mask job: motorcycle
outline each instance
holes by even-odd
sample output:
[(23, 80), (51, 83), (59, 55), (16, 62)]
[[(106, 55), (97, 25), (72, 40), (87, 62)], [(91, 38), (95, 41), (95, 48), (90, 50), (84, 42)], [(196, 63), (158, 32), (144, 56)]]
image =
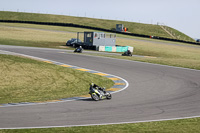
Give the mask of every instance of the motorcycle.
[(126, 51), (121, 55), (124, 56), (132, 56), (131, 52), (128, 50)]
[(101, 100), (106, 99), (110, 100), (112, 97), (110, 93), (105, 91), (105, 88), (103, 88), (97, 89), (94, 88), (90, 89), (89, 95), (90, 94), (92, 99), (96, 101), (97, 101)]
[(74, 52), (81, 53), (82, 53), (82, 48), (78, 47), (80, 48), (76, 48), (74, 51)]

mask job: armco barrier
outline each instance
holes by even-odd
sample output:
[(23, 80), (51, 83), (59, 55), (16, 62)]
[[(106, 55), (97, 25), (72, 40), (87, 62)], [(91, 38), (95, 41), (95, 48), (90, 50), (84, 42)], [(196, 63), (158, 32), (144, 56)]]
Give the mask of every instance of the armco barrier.
[[(31, 24), (46, 25), (57, 26), (72, 27), (83, 28), (97, 30), (108, 32), (116, 33), (125, 35), (134, 36), (146, 38), (150, 38), (151, 36), (148, 35), (138, 34), (133, 33), (121, 32), (108, 29), (101, 28), (89, 26), (80, 25), (71, 23), (62, 23), (46, 22), (42, 22), (32, 21), (28, 21), (12, 20), (0, 20), (0, 22), (13, 23), (18, 23)], [(187, 43), (191, 44), (200, 45), (199, 43), (195, 42), (193, 42), (181, 40), (174, 39), (161, 37), (155, 36), (154, 35), (153, 39), (156, 39), (168, 41), (178, 42)]]

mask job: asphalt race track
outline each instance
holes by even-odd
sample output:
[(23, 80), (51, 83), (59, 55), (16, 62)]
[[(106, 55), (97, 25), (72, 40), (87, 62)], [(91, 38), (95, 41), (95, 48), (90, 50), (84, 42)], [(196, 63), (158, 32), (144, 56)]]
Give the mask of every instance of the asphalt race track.
[(105, 100), (96, 102), (89, 99), (56, 103), (51, 103), (35, 105), (22, 106), (0, 107), (0, 129), (11, 128), (28, 128), (51, 127), (63, 127), (85, 125), (92, 125), (118, 123), (131, 123), (143, 121), (150, 121), (168, 119), (191, 117), (196, 117), (200, 116), (200, 71), (196, 70), (186, 69), (153, 64), (107, 58), (89, 56), (78, 54), (69, 53), (64, 50), (53, 49), (31, 48), (0, 45), (0, 50), (9, 51), (33, 56), (43, 58), (68, 64), (111, 74), (121, 77), (127, 80), (129, 84), (128, 88), (118, 93), (113, 94), (112, 100)]

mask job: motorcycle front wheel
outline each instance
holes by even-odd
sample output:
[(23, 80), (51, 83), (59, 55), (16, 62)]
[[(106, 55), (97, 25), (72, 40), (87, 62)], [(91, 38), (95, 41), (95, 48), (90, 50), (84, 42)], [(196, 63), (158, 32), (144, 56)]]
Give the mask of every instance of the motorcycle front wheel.
[(110, 93), (108, 91), (106, 97), (106, 98), (110, 100), (112, 97)]
[(92, 99), (96, 101), (100, 100), (99, 96), (95, 93), (92, 93), (91, 96)]

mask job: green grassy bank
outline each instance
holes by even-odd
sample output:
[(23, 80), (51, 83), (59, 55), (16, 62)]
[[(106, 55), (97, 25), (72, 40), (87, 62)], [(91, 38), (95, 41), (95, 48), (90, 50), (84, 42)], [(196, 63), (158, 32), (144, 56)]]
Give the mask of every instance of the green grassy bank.
[[(28, 13), (16, 12), (0, 11), (0, 19), (5, 20), (16, 20), (29, 21), (48, 22), (53, 22), (70, 23), (88, 26), (97, 27), (107, 29), (112, 29), (116, 27), (116, 24), (124, 24), (129, 30), (129, 32), (137, 34), (142, 34), (152, 36), (156, 36), (168, 38), (172, 38), (169, 34), (162, 29), (159, 25), (145, 24), (133, 22), (121, 21), (114, 20), (96, 19), (92, 18), (76, 17), (70, 16), (56, 15), (44, 14)], [(168, 30), (169, 31), (173, 33), (175, 37), (178, 37), (178, 39), (188, 41), (194, 41), (194, 39), (193, 39), (181, 32), (177, 30), (170, 27), (166, 27)]]

